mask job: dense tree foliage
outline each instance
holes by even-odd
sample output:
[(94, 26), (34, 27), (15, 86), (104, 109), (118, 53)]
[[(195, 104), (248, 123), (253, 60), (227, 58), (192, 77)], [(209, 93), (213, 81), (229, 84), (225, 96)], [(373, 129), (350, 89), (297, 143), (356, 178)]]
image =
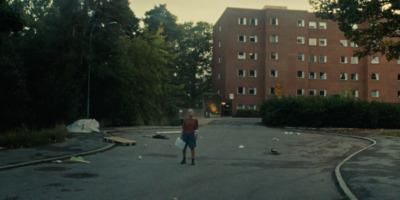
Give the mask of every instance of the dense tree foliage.
[[(147, 124), (165, 122), (176, 114), (178, 107), (190, 104), (192, 93), (188, 92), (194, 82), (197, 89), (196, 96), (201, 96), (201, 91), (207, 90), (206, 80), (208, 75), (211, 43), (211, 26), (205, 23), (178, 25), (177, 18), (166, 9), (166, 5), (156, 6), (146, 14), (144, 21), (146, 25), (143, 29), (139, 27), (139, 20), (130, 9), (128, 0), (8, 0), (0, 0), (0, 21), (2, 25), (0, 32), (0, 84), (2, 95), (0, 102), (1, 113), (0, 118), (0, 132), (23, 126), (34, 128), (48, 127), (60, 122), (69, 123), (87, 116), (88, 94), (90, 106), (89, 116), (100, 121), (102, 125), (124, 125)], [(195, 47), (196, 53), (190, 53)]]
[(387, 60), (399, 59), (400, 55), (400, 36), (399, 32), (400, 22), (400, 2), (397, 0), (372, 0), (368, 1), (350, 0), (309, 0), (318, 17), (325, 19), (329, 19), (338, 22), (340, 30), (342, 30), (347, 38), (361, 47), (364, 47), (354, 53), (359, 57), (380, 53), (386, 56)]

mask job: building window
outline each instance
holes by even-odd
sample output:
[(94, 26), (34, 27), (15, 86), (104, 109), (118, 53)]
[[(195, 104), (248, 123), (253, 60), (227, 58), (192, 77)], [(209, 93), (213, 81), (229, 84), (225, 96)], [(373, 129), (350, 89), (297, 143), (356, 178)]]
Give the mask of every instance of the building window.
[(397, 64), (400, 64), (400, 57), (397, 61)]
[(297, 60), (300, 61), (304, 61), (305, 59), (305, 55), (301, 53), (298, 53), (297, 56)]
[(348, 78), (347, 73), (340, 73), (340, 80), (348, 80)]
[(246, 36), (244, 35), (239, 35), (238, 37), (238, 41), (241, 42), (246, 42)]
[(238, 22), (239, 25), (246, 25), (246, 18), (242, 17), (239, 17)]
[(309, 60), (309, 62), (317, 62), (317, 56), (315, 55), (310, 55)]
[(327, 39), (319, 39), (319, 46), (327, 46)]
[(256, 88), (249, 88), (249, 95), (256, 95), (257, 93)]
[(372, 92), (371, 96), (374, 98), (379, 98), (379, 90), (372, 90)]
[(304, 44), (305, 42), (305, 38), (302, 36), (297, 36), (297, 44)]
[(309, 28), (312, 29), (316, 29), (316, 22), (310, 21), (309, 24)]
[(246, 59), (246, 53), (244, 52), (239, 52), (238, 55), (238, 59), (242, 59), (240, 60)]
[(325, 72), (320, 72), (320, 79), (322, 80), (326, 80), (327, 78), (327, 73)]
[(312, 96), (316, 96), (316, 89), (310, 89), (309, 91), (309, 95)]
[(218, 47), (221, 47), (221, 42), (218, 42)]
[(273, 95), (275, 94), (275, 88), (271, 87), (270, 90), (270, 94)]
[(358, 81), (358, 74), (356, 73), (352, 73), (351, 76), (351, 80), (356, 81)]
[(257, 53), (255, 52), (250, 52), (249, 55), (249, 59), (252, 60), (257, 60)]
[(255, 77), (253, 78), (257, 77), (257, 70), (249, 70), (249, 77)]
[(257, 43), (258, 42), (257, 37), (256, 35), (250, 35), (249, 38), (250, 42), (255, 43)]
[(238, 72), (238, 77), (245, 77), (246, 75), (245, 76), (246, 72), (244, 69), (239, 69)]
[(221, 78), (221, 74), (219, 72), (218, 74), (218, 80), (222, 79)]
[(351, 59), (351, 64), (358, 64), (358, 57), (356, 57), (352, 56)]
[(218, 63), (221, 63), (221, 59), (222, 58), (218, 57)]
[(316, 38), (309, 38), (309, 45), (312, 46), (316, 46), (317, 40)]
[(319, 95), (322, 96), (327, 96), (327, 91), (323, 89), (319, 91)]
[(250, 25), (257, 26), (258, 24), (258, 19), (256, 18), (250, 18)]
[(319, 22), (319, 29), (327, 29), (327, 23), (325, 22)]
[(309, 79), (316, 79), (316, 72), (309, 72)]
[(352, 93), (353, 97), (358, 98), (359, 97), (358, 92), (358, 90), (352, 90)]
[(256, 110), (256, 105), (249, 105), (248, 108), (250, 110)]
[(244, 95), (245, 93), (245, 88), (243, 87), (238, 87), (237, 92), (237, 94), (241, 94)]
[(245, 108), (246, 107), (242, 104), (238, 104), (237, 106), (237, 110), (244, 110)]
[(297, 22), (297, 26), (300, 27), (305, 27), (305, 21), (302, 19), (298, 19)]
[(375, 73), (374, 72), (371, 76), (372, 80), (374, 80), (378, 81), (379, 79), (379, 74)]
[(356, 48), (354, 47), (358, 47), (358, 45), (354, 42), (352, 42), (351, 41), (350, 46)]
[(324, 55), (320, 55), (319, 59), (320, 57), (319, 61), (320, 59), (320, 63), (327, 63), (327, 56)]
[(340, 40), (340, 46), (343, 47), (347, 47), (347, 40)]
[(278, 24), (278, 18), (271, 18), (270, 21), (270, 25), (274, 25), (277, 26)]
[(223, 27), (219, 26), (219, 32), (221, 32), (222, 28)]
[(379, 64), (379, 57), (377, 56), (372, 56), (371, 61), (372, 64)]
[(343, 64), (347, 64), (347, 56), (341, 56), (340, 59), (340, 63)]
[(270, 56), (271, 60), (278, 60), (278, 53), (276, 52), (271, 52)]
[(270, 35), (270, 43), (278, 43), (278, 35)]
[(270, 77), (272, 77), (277, 78), (278, 76), (278, 71), (276, 70), (271, 70), (270, 73)]
[(298, 89), (297, 90), (297, 95), (299, 96), (303, 96), (304, 94), (304, 89), (300, 88)]
[(297, 78), (304, 78), (304, 71), (297, 71)]

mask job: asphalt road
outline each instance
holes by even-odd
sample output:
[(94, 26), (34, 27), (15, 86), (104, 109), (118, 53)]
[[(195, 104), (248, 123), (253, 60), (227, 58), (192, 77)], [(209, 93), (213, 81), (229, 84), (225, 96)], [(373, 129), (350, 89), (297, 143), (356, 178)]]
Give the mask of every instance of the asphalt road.
[[(127, 130), (114, 135), (138, 141), (136, 146), (119, 146), (108, 151), (83, 157), (92, 164), (65, 162), (60, 163), (48, 163), (0, 171), (0, 199), (8, 200), (15, 199), (120, 199), (169, 200), (176, 199), (183, 200), (224, 199), (287, 199), (340, 200), (343, 196), (334, 178), (333, 173), (335, 166), (347, 156), (363, 147), (368, 146), (368, 142), (351, 138), (305, 133), (298, 134), (279, 129), (273, 129), (260, 125), (258, 121), (246, 120), (237, 121), (233, 120), (225, 121), (213, 121), (207, 126), (200, 127), (200, 135), (197, 143), (196, 154), (196, 165), (180, 165), (181, 153), (173, 144), (178, 134), (168, 134), (169, 140), (148, 138), (142, 135), (153, 134), (158, 130)], [(280, 154), (274, 155), (270, 153), (270, 148), (276, 148)], [(190, 155), (188, 150), (188, 160)]]

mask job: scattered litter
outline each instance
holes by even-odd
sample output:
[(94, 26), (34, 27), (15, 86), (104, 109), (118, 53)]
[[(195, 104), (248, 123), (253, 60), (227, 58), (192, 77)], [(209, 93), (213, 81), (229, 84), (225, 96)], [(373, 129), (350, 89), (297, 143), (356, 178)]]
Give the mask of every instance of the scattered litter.
[(285, 135), (286, 133), (286, 135), (290, 133), (286, 132), (284, 132)]
[(71, 156), (70, 161), (76, 162), (80, 162), (90, 164), (90, 162), (89, 161), (85, 161), (81, 156), (76, 156), (78, 157), (72, 157)]
[(246, 147), (244, 145), (240, 145), (239, 144), (238, 148), (242, 149)]
[(116, 143), (127, 146), (130, 145), (128, 146), (132, 145), (136, 145), (136, 141), (135, 140), (125, 139), (127, 138), (115, 137), (104, 137), (103, 139), (107, 142)]
[(151, 135), (143, 135), (143, 137), (153, 138), (152, 137)]
[(183, 150), (186, 144), (180, 137), (177, 137), (176, 141), (175, 142), (175, 146), (176, 146), (181, 150)]
[(274, 138), (271, 140), (278, 141), (280, 140), (278, 138)]
[(159, 139), (170, 139), (164, 135), (159, 134), (155, 134), (157, 135), (152, 136), (152, 138)]
[(62, 161), (60, 160), (54, 160), (51, 162), (56, 163), (62, 163)]
[(294, 132), (289, 132), (289, 135), (292, 135), (293, 133)]
[(144, 147), (147, 147), (147, 144), (143, 144)]
[(296, 135), (301, 135), (301, 133), (296, 133)]
[(277, 150), (274, 148), (273, 148), (270, 150), (273, 155), (278, 155), (279, 154)]
[(138, 156), (139, 159), (143, 159), (141, 155)]

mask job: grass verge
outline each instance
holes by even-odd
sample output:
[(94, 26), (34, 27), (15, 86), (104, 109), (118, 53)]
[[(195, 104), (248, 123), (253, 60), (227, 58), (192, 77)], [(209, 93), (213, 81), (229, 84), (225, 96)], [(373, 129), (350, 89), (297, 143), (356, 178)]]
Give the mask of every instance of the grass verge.
[(33, 147), (46, 145), (58, 142), (64, 141), (68, 134), (66, 126), (67, 125), (61, 124), (60, 125), (56, 125), (53, 129), (31, 130), (27, 128), (22, 128), (12, 131), (10, 131), (4, 134), (0, 135), (0, 148), (10, 149), (11, 148), (16, 148)]
[(400, 131), (383, 131), (379, 134), (389, 136), (400, 137)]

